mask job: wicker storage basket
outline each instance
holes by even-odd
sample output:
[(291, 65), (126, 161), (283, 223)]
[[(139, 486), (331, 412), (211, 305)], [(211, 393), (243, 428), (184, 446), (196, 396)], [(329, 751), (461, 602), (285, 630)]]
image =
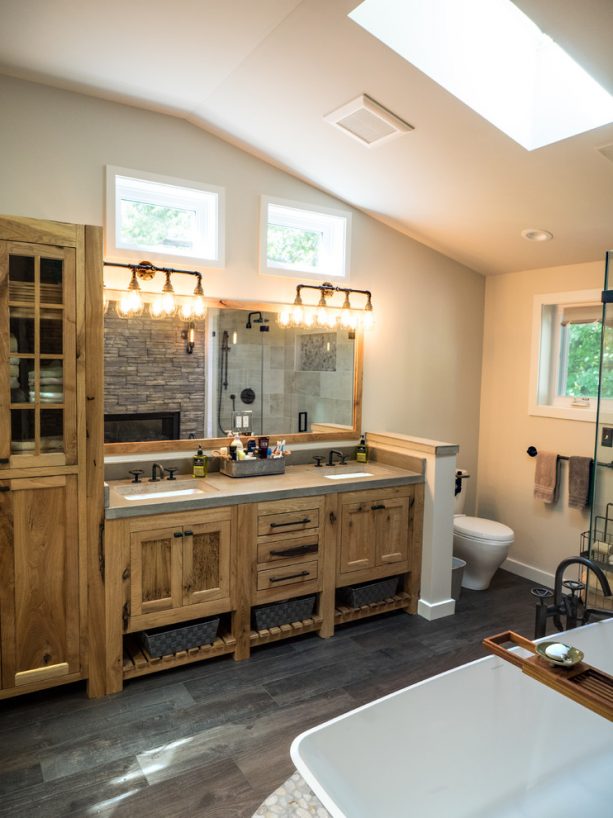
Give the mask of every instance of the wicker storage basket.
[(337, 595), (338, 599), (351, 607), (356, 608), (381, 601), (394, 595), (397, 591), (399, 580), (398, 576), (352, 586), (337, 589)]
[(140, 638), (143, 645), (152, 657), (158, 657), (174, 653), (214, 642), (217, 635), (220, 619), (218, 617), (191, 623), (186, 626), (160, 628), (142, 632)]
[(253, 611), (253, 619), (256, 630), (266, 629), (310, 618), (313, 614), (316, 598), (314, 594), (306, 597), (291, 599), (289, 600), (256, 607)]

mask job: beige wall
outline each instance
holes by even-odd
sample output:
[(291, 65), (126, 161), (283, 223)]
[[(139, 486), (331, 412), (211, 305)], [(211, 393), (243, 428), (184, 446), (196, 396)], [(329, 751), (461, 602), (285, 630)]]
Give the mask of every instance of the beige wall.
[(603, 287), (604, 262), (532, 270), (487, 278), (486, 287), (479, 462), (478, 515), (498, 520), (512, 527), (516, 538), (510, 553), (510, 568), (537, 576), (539, 572), (552, 573), (560, 559), (579, 553), (579, 534), (589, 527), (588, 513), (568, 508), (568, 463), (561, 466), (562, 482), (559, 501), (553, 508), (533, 498), (534, 462), (525, 452), (529, 445), (567, 455), (593, 456), (595, 423), (533, 416), (528, 415), (533, 298), (536, 294)]
[[(103, 224), (104, 167), (110, 164), (215, 184), (226, 188), (226, 269), (205, 272), (205, 290), (210, 296), (280, 300), (292, 298), (297, 280), (257, 275), (259, 196), (263, 193), (330, 206), (339, 205), (335, 199), (182, 120), (176, 118), (0, 76), (3, 123), (0, 133), (0, 212), (69, 221)], [(351, 265), (351, 286), (372, 289), (377, 322), (365, 345), (364, 428), (399, 432), (460, 443), (462, 464), (476, 471), (484, 282), (481, 276), (357, 211), (353, 210)]]

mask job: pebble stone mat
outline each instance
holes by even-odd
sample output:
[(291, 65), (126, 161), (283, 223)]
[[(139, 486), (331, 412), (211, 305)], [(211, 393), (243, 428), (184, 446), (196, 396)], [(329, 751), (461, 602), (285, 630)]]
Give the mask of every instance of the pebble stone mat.
[(265, 800), (251, 818), (331, 818), (330, 815), (313, 793), (299, 773), (295, 772), (292, 776)]

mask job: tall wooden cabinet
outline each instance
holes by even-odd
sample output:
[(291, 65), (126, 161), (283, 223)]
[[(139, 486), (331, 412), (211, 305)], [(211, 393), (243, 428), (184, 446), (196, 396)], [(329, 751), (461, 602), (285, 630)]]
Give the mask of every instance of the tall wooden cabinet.
[[(88, 383), (85, 368), (87, 351), (93, 353), (102, 331), (101, 262), (101, 228), (11, 217), (0, 218), (0, 698), (86, 677), (87, 673), (87, 640), (88, 530), (94, 531), (93, 516), (103, 514), (95, 488), (101, 478), (102, 458), (93, 452), (100, 438), (102, 395), (94, 370)], [(94, 472), (88, 484), (88, 455)], [(88, 303), (87, 292), (93, 293), (93, 303)], [(86, 310), (91, 323), (86, 327)]]

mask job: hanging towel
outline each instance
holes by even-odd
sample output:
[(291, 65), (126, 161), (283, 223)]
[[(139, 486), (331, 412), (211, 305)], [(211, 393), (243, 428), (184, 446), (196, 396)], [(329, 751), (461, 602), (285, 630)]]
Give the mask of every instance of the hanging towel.
[(559, 462), (557, 453), (549, 452), (539, 452), (536, 458), (534, 493), (536, 499), (541, 500), (545, 503), (556, 503), (558, 495), (558, 478)]
[(588, 505), (592, 461), (590, 457), (571, 456), (569, 459), (569, 506), (578, 509), (583, 509)]

